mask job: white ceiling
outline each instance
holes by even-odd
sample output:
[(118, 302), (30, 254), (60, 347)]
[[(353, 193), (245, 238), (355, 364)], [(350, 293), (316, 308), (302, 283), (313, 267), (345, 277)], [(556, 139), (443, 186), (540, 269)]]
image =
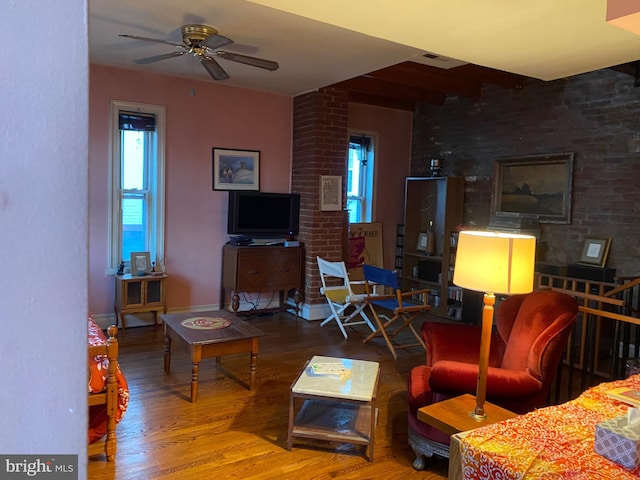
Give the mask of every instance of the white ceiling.
[(280, 93), (293, 96), (408, 60), (415, 59), (428, 52), (449, 58), (450, 62), (435, 62), (437, 66), (448, 67), (466, 62), (544, 80), (551, 80), (634, 61), (640, 58), (640, 36), (606, 23), (606, 0), (537, 0), (533, 2), (506, 0), (252, 0), (155, 0), (151, 2), (136, 0), (89, 0), (89, 47), (91, 62), (212, 81), (196, 58), (187, 55), (147, 65), (136, 65), (133, 60), (174, 51), (172, 46), (118, 37), (118, 34), (130, 34), (177, 42), (181, 41), (180, 26), (189, 23), (205, 24), (218, 29), (219, 33), (235, 41), (224, 50), (277, 61), (281, 68), (273, 72), (220, 59), (219, 62), (231, 77), (225, 84)]

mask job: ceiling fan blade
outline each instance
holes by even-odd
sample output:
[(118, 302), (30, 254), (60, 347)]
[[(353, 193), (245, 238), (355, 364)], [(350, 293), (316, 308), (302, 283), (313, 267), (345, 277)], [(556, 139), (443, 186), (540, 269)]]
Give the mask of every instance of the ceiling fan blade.
[(183, 47), (184, 49), (184, 44), (180, 43), (176, 43), (163, 40), (144, 37), (133, 35), (123, 34), (119, 34), (120, 37), (130, 38), (133, 39), (152, 42), (165, 44), (177, 47)]
[(133, 61), (137, 64), (148, 64), (183, 55), (188, 52), (184, 51), (175, 52), (153, 56), (135, 60)]
[(233, 40), (218, 34), (214, 34), (209, 36), (201, 42), (201, 45), (211, 49), (217, 49), (230, 44), (233, 43)]
[(225, 70), (219, 65), (219, 63), (212, 58), (208, 56), (201, 56), (200, 61), (214, 80), (224, 80), (229, 78), (229, 76)]
[(273, 71), (277, 70), (279, 68), (279, 64), (277, 62), (259, 58), (234, 53), (225, 51), (216, 51), (215, 54), (220, 57), (228, 60), (249, 65), (268, 70)]

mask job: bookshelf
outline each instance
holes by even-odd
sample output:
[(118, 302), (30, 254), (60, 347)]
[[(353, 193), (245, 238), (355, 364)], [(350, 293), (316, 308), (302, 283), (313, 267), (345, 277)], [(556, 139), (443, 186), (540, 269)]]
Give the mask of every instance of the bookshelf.
[[(405, 182), (405, 205), (402, 259), (402, 280), (403, 290), (408, 291), (413, 289), (430, 288), (431, 292), (429, 302), (434, 313), (448, 317), (450, 305), (462, 305), (449, 298), (461, 298), (462, 293), (451, 283), (455, 258), (455, 233), (462, 222), (464, 190), (464, 179), (460, 177), (408, 177)], [(433, 235), (427, 237), (434, 245), (425, 246), (425, 234), (431, 225)]]

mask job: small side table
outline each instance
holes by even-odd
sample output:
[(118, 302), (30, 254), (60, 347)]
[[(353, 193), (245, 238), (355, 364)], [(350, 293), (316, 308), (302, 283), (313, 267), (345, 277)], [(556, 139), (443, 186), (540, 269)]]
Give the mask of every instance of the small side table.
[(165, 282), (168, 277), (165, 273), (157, 275), (134, 276), (130, 274), (120, 275), (116, 275), (116, 281), (115, 310), (117, 326), (122, 322), (122, 329), (126, 328), (125, 319), (124, 315), (128, 313), (135, 313), (154, 312), (155, 323), (158, 324), (158, 312), (167, 313), (166, 294), (166, 287)]
[[(290, 390), (289, 423), (287, 442), (287, 449), (291, 450), (294, 437), (362, 445), (368, 447), (368, 461), (373, 462), (375, 429), (377, 418), (377, 390), (379, 375), (379, 364), (375, 362), (332, 357), (314, 356), (293, 383)], [(351, 375), (347, 380), (330, 375), (312, 375), (308, 366), (313, 363), (340, 363), (346, 368), (351, 370)], [(304, 400), (296, 415), (296, 399)]]
[(417, 415), (418, 419), (449, 435), (453, 436), (451, 441), (449, 461), (449, 480), (461, 479), (458, 445), (455, 435), (477, 428), (512, 418), (517, 417), (515, 413), (485, 401), (484, 407), (487, 418), (480, 420), (475, 419), (472, 415), (475, 405), (475, 397), (469, 394), (465, 394), (441, 402), (437, 402), (419, 409)]

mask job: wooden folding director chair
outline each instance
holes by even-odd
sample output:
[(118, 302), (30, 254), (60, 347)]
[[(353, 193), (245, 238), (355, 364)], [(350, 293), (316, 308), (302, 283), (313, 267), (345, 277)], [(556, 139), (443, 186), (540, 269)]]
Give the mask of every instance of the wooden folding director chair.
[(364, 324), (368, 325), (371, 330), (375, 332), (375, 328), (364, 311), (367, 304), (365, 301), (367, 294), (354, 294), (351, 287), (346, 266), (344, 262), (331, 262), (318, 257), (317, 259), (322, 285), (320, 291), (325, 297), (331, 310), (331, 314), (326, 319), (322, 321), (321, 326), (335, 320), (345, 339), (349, 338), (344, 326)]
[[(396, 349), (420, 346), (425, 350), (425, 345), (419, 334), (413, 326), (412, 323), (420, 313), (428, 312), (430, 308), (427, 302), (429, 293), (429, 289), (416, 290), (408, 292), (402, 292), (396, 271), (388, 270), (370, 265), (362, 264), (366, 291), (370, 296), (367, 301), (377, 326), (374, 332), (366, 337), (363, 341), (363, 344), (378, 336), (383, 337), (393, 357), (397, 359)], [(407, 327), (416, 339), (416, 343), (398, 343), (396, 336)], [(384, 288), (385, 295), (380, 295), (380, 287)], [(408, 300), (422, 297), (420, 302)], [(378, 312), (382, 310), (392, 313), (390, 317), (386, 313)], [(375, 286), (377, 294), (373, 295)]]

